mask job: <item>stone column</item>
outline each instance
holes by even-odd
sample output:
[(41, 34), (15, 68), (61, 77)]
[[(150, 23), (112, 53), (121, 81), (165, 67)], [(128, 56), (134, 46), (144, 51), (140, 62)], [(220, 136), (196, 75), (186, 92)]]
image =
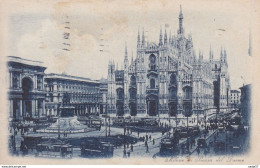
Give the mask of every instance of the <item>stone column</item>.
[(18, 116), (17, 116), (20, 120), (22, 118), (23, 112), (23, 100), (20, 100), (19, 107), (20, 107)]
[(36, 98), (35, 103), (35, 115), (38, 119), (39, 117), (39, 113), (38, 104), (38, 100)]
[(33, 100), (31, 101), (32, 105), (32, 116), (34, 119), (36, 112), (36, 100)]
[(23, 99), (22, 104), (22, 114), (21, 114), (23, 118), (23, 120), (26, 114), (26, 110), (25, 101)]
[(43, 116), (43, 115), (47, 116), (47, 114), (45, 110), (46, 110), (45, 107), (45, 100), (43, 98), (42, 107), (42, 111), (43, 109), (42, 114), (39, 115)]
[(9, 102), (10, 108), (10, 114), (9, 112), (10, 118), (13, 118), (13, 112), (14, 114), (13, 107), (13, 100), (11, 98)]
[(13, 86), (13, 75), (11, 71), (10, 73), (10, 88), (14, 87)]
[(37, 76), (35, 75), (33, 79), (34, 81), (34, 88), (36, 91), (37, 87)]
[(22, 74), (20, 73), (19, 88), (22, 88)]

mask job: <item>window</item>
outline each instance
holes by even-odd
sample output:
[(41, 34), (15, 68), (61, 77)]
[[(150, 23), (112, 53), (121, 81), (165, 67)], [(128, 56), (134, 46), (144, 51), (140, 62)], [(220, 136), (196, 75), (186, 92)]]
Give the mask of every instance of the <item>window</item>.
[(150, 62), (150, 68), (151, 70), (155, 70), (156, 68), (156, 58), (154, 54), (151, 54), (149, 58)]
[(129, 93), (130, 91), (130, 99), (136, 99), (136, 89), (130, 89)]
[(118, 88), (120, 89), (117, 89), (117, 99), (123, 99), (124, 97), (124, 92), (122, 88)]
[(150, 88), (153, 89), (155, 88), (155, 79), (150, 79)]
[(42, 89), (42, 85), (43, 81), (42, 83), (42, 77), (41, 76), (37, 76), (37, 89), (40, 90)]
[(177, 85), (176, 75), (174, 74), (173, 73), (170, 77), (170, 84), (175, 85)]
[(136, 77), (132, 75), (131, 78), (130, 86), (131, 85), (136, 85)]
[(13, 73), (13, 80), (12, 78), (13, 82), (13, 88), (18, 88), (19, 86), (20, 79), (19, 78), (19, 74), (17, 73)]

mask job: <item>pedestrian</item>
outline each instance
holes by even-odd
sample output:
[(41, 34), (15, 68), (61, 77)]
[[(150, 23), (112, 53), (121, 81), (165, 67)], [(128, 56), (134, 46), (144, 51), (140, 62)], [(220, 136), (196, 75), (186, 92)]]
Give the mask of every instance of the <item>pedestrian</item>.
[(130, 151), (128, 151), (127, 154), (130, 159)]
[(208, 150), (204, 149), (204, 155), (207, 155), (207, 151)]
[(199, 156), (200, 152), (200, 149), (198, 147), (197, 149), (197, 153)]
[(23, 152), (24, 155), (28, 154), (28, 149), (27, 145), (24, 145)]
[(148, 146), (148, 144), (146, 140), (145, 142), (145, 146)]
[(185, 145), (183, 143), (181, 146), (182, 151), (182, 155), (186, 154), (185, 153)]
[(153, 137), (153, 146), (155, 143), (155, 141)]
[(126, 150), (124, 148), (123, 154), (123, 158), (126, 158)]
[(151, 134), (149, 137), (149, 138), (151, 142)]
[(149, 148), (147, 144), (146, 149), (146, 153), (149, 153)]

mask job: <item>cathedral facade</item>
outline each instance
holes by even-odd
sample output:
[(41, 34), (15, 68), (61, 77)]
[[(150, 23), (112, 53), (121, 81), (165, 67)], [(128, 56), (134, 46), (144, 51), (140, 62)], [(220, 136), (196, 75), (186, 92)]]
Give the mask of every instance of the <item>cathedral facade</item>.
[(230, 87), (229, 82), (227, 58), (226, 50), (221, 49), (220, 60), (214, 60), (213, 53), (210, 48), (209, 60), (205, 60), (201, 51), (197, 59), (193, 46), (192, 35), (185, 36), (183, 25), (183, 15), (180, 9), (179, 20), (179, 27), (176, 35), (168, 37), (166, 29), (164, 35), (160, 29), (159, 43), (150, 42), (146, 42), (143, 30), (141, 36), (138, 30), (137, 43), (137, 56), (135, 60), (129, 61), (127, 47), (125, 47), (124, 68), (121, 70), (116, 69), (114, 61), (110, 61), (108, 67), (108, 83), (107, 106), (107, 113), (119, 116), (156, 116), (160, 117), (175, 116), (182, 113), (185, 117), (194, 114), (202, 114), (214, 110), (225, 112), (228, 108), (228, 98)]

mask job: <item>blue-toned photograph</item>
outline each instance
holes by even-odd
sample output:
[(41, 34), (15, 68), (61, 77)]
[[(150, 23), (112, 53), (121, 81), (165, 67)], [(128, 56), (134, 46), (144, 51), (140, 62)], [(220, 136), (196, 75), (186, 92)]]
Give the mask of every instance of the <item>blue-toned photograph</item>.
[[(6, 57), (7, 81), (8, 148), (11, 158), (28, 157), (62, 159), (73, 159), (77, 158), (92, 159), (125, 158), (123, 159), (142, 158), (158, 159), (187, 157), (191, 157), (244, 156), (251, 152), (251, 104), (252, 74), (249, 67), (252, 55), (251, 15), (252, 3), (231, 7), (230, 2), (208, 1), (198, 9), (190, 3), (179, 1), (163, 1), (149, 1), (99, 1), (94, 5), (89, 2), (64, 3), (56, 2), (46, 11), (10, 12), (7, 23), (9, 27), (8, 50)], [(106, 10), (98, 10), (98, 5), (106, 6)]]

